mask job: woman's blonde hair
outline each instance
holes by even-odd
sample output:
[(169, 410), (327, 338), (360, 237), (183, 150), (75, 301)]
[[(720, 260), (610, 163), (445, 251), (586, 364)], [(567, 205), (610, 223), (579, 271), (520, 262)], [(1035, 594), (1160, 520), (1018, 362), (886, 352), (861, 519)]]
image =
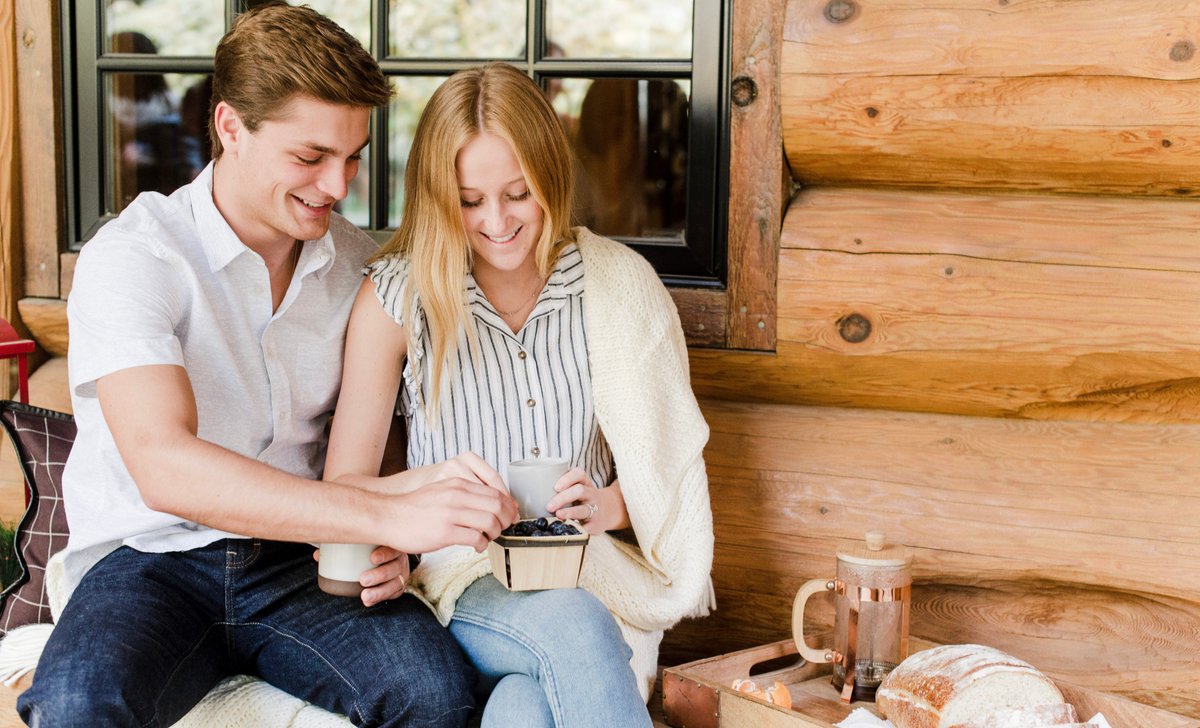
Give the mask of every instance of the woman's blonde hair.
[(571, 219), (574, 180), (568, 142), (557, 115), (539, 87), (526, 74), (507, 64), (493, 63), (457, 72), (446, 80), (431, 97), (418, 122), (406, 169), (403, 215), (399, 228), (374, 258), (398, 255), (407, 259), (410, 290), (404, 308), (404, 321), (412, 321), (412, 292), (419, 297), (432, 347), (432, 396), (426, 411), (436, 413), (446, 364), (456, 354), (459, 330), (466, 330), (468, 342), (475, 342), (474, 330), (463, 294), (464, 278), (471, 266), (471, 245), (462, 221), (456, 158), (464, 146), (484, 131), (504, 139), (512, 147), (530, 191), (543, 212), (543, 225), (534, 253), (540, 275), (549, 276), (563, 247), (572, 240)]

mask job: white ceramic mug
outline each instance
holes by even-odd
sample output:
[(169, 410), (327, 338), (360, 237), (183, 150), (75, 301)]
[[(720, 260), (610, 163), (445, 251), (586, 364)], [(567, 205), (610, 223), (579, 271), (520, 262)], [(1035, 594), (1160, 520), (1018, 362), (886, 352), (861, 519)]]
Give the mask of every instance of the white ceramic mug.
[(321, 590), (332, 595), (358, 597), (363, 588), (359, 580), (363, 572), (375, 567), (370, 558), (376, 546), (367, 544), (352, 544), (328, 543), (319, 545), (320, 553), (318, 564), (318, 585)]
[(546, 505), (555, 495), (554, 484), (569, 470), (569, 461), (564, 458), (539, 458), (514, 461), (508, 464), (506, 483), (511, 494), (518, 504), (521, 519), (527, 519), (548, 516)]

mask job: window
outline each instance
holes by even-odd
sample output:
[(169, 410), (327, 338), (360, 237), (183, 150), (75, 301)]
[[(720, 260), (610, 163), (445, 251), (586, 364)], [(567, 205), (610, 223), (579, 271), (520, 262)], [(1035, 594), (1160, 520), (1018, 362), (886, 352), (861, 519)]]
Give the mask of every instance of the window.
[[(374, 113), (372, 142), (350, 195), (339, 208), (343, 215), (381, 239), (398, 223), (406, 156), (419, 111), (442, 80), (456, 70), (487, 60), (503, 60), (526, 70), (547, 91), (571, 139), (579, 169), (579, 221), (639, 249), (671, 284), (720, 288), (724, 274), (728, 143), (725, 106), (728, 44), (728, 4), (722, 0), (481, 0), (463, 3), (420, 0), (306, 0), (308, 4), (345, 27), (374, 54), (398, 91), (391, 105)], [(193, 178), (208, 162), (207, 115), (212, 51), (236, 13), (258, 4), (252, 0), (95, 0), (64, 5), (64, 77), (69, 234), (77, 249), (142, 190), (169, 191)]]

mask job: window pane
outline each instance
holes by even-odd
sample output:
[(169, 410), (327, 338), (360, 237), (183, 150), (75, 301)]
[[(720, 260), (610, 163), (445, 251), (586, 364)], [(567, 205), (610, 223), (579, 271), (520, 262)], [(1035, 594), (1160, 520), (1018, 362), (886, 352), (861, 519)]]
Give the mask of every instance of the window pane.
[(451, 0), (389, 0), (389, 56), (408, 58), (518, 58), (525, 54), (526, 18), (526, 0), (491, 0), (472, 2), (455, 2)]
[(204, 75), (160, 74), (155, 73), (137, 74), (120, 73), (105, 75), (106, 134), (104, 142), (106, 176), (104, 200), (107, 212), (120, 213), (141, 191), (156, 191), (167, 194), (193, 179), (206, 165), (210, 154), (207, 131), (208, 96), (211, 92), (210, 76)]
[(690, 59), (692, 55), (692, 26), (693, 0), (656, 0), (652, 3), (641, 0), (547, 0), (547, 30), (549, 42), (559, 46), (568, 57), (583, 58), (658, 59)]
[(577, 189), (576, 211), (579, 221), (597, 232), (609, 236), (682, 238), (686, 227), (688, 145), (689, 81), (660, 79), (588, 79), (568, 78), (549, 84), (548, 92), (571, 140), (577, 165)]
[(347, 198), (335, 204), (335, 210), (359, 227), (368, 228), (370, 224), (369, 209), (370, 171), (370, 147), (368, 146), (362, 153), (357, 175), (351, 181), (348, 187)]
[(352, 35), (367, 49), (371, 50), (371, 0), (304, 0), (304, 3), (295, 2), (291, 4), (304, 4), (331, 19)]
[(145, 53), (178, 56), (211, 56), (224, 32), (224, 0), (106, 0), (104, 22), (106, 36), (105, 51), (119, 53)]
[(406, 77), (396, 77), (393, 81), (396, 94), (389, 107), (388, 132), (389, 136), (388, 207), (387, 227), (392, 228), (398, 227), (403, 207), (405, 170), (413, 137), (421, 112), (434, 92), (446, 78), (442, 77)]

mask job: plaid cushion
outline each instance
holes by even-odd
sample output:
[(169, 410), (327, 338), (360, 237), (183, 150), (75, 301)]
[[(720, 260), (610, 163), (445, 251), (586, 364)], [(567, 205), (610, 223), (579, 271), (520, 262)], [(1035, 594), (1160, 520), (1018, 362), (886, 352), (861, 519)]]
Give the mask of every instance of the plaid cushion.
[(15, 547), (23, 575), (0, 594), (3, 606), (0, 612), (0, 635), (26, 624), (52, 622), (44, 582), (44, 575), (48, 559), (67, 544), (68, 529), (61, 488), (61, 475), (76, 433), (75, 423), (70, 415), (11, 401), (0, 401), (0, 421), (15, 446), (30, 494), (29, 504), (19, 525), (15, 540)]

